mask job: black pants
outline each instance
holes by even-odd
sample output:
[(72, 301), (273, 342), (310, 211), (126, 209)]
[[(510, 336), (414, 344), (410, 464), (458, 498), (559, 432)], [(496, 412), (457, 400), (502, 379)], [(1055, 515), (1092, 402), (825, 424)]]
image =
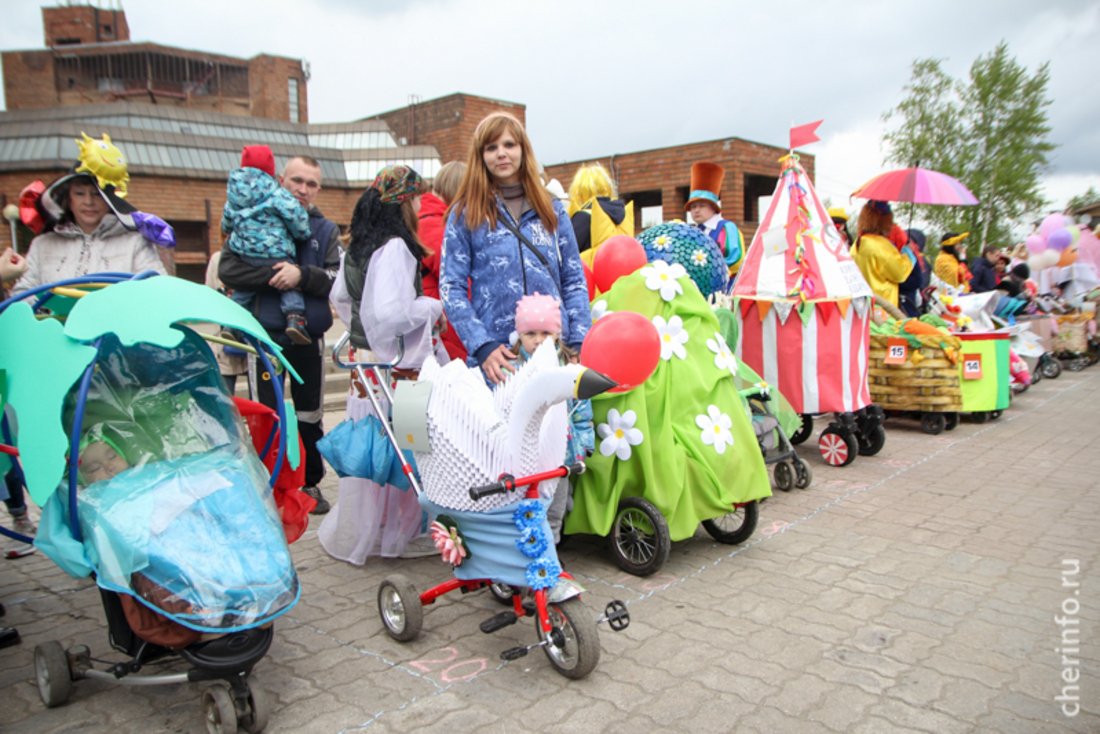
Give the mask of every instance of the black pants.
[[(322, 340), (316, 340), (308, 345), (292, 345), (283, 347), (283, 354), (302, 379), (301, 383), (291, 380), (290, 393), (297, 416), (299, 433), (304, 446), (305, 476), (306, 486), (317, 486), (325, 475), (324, 463), (316, 444), (324, 435), (323, 426), (324, 364), (323, 360), (324, 344)], [(258, 372), (256, 361), (250, 358), (250, 369), (249, 376), (253, 392), (261, 403), (276, 409), (274, 389), (271, 379), (279, 379), (276, 375), (266, 380)], [(285, 390), (286, 384), (285, 378), (282, 383)]]

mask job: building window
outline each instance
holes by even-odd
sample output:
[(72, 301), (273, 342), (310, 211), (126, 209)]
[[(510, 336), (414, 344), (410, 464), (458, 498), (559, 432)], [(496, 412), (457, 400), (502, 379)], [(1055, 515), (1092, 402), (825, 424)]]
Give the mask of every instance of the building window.
[(292, 123), (296, 123), (300, 122), (299, 107), (299, 81), (293, 77), (288, 80), (288, 93), (289, 119)]

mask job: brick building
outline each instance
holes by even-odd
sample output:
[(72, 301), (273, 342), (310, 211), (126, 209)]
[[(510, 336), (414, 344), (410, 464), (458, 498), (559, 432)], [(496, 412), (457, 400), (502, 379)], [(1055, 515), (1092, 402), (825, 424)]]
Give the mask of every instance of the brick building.
[(490, 113), (498, 111), (509, 112), (526, 125), (526, 105), (459, 93), (427, 101), (418, 101), (406, 107), (379, 114), (366, 119), (382, 120), (391, 129), (398, 140), (410, 145), (430, 145), (436, 148), (442, 161), (466, 161), (474, 131), (480, 121)]
[[(322, 164), (323, 188), (316, 203), (327, 216), (346, 228), (359, 195), (384, 165), (406, 163), (430, 179), (444, 161), (465, 160), (475, 127), (488, 113), (503, 109), (526, 123), (526, 105), (460, 93), (413, 104), (349, 123), (308, 123), (308, 66), (298, 59), (265, 55), (244, 59), (147, 43), (133, 43), (124, 11), (74, 4), (42, 9), (46, 49), (2, 52), (6, 112), (0, 112), (0, 206), (17, 200), (21, 189), (36, 178), (48, 182), (70, 169), (78, 153), (74, 141), (83, 131), (95, 138), (106, 132), (128, 158), (131, 181), (129, 199), (136, 207), (162, 216), (175, 228), (178, 240), (175, 259), (178, 275), (200, 281), (210, 254), (222, 247), (220, 224), (227, 172), (238, 165), (242, 145), (269, 144), (280, 169), (293, 154), (311, 155)], [(612, 174), (624, 199), (635, 201), (637, 225), (684, 217), (691, 162), (709, 159), (725, 167), (724, 214), (742, 225), (748, 239), (756, 229), (758, 197), (772, 194), (783, 149), (732, 138), (614, 155), (598, 159)], [(582, 161), (547, 166), (547, 174), (567, 186)], [(23, 228), (19, 233), (22, 250), (33, 236)], [(813, 157), (803, 155), (802, 163), (813, 176)]]
[[(691, 164), (696, 161), (711, 161), (724, 167), (725, 175), (721, 196), (723, 216), (736, 222), (742, 230), (747, 244), (755, 233), (760, 218), (759, 199), (773, 194), (778, 178), (779, 158), (786, 153), (785, 149), (735, 138), (727, 138), (664, 148), (618, 154), (607, 157), (545, 166), (547, 175), (560, 181), (566, 189), (580, 165), (598, 162), (608, 170), (617, 184), (620, 196), (625, 200), (634, 202), (636, 228), (640, 230), (649, 224), (676, 219), (688, 219), (684, 208), (689, 194)], [(800, 160), (812, 181), (814, 162), (813, 155), (800, 154)]]

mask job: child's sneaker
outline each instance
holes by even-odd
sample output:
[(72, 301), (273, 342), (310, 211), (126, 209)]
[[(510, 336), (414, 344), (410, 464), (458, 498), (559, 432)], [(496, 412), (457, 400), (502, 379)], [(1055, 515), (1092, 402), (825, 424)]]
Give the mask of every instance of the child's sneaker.
[(13, 529), (22, 534), (33, 538), (36, 534), (37, 530), (35, 523), (29, 517), (26, 513), (13, 517)]
[(308, 345), (313, 341), (306, 330), (306, 320), (302, 314), (298, 313), (291, 313), (286, 316), (287, 326), (284, 332), (293, 343), (301, 345)]

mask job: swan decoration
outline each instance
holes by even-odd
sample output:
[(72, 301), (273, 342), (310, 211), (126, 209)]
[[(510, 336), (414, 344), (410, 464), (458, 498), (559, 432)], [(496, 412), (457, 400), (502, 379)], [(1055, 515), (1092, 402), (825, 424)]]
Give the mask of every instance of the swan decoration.
[[(468, 488), (493, 482), (505, 473), (518, 477), (552, 469), (562, 464), (570, 421), (565, 402), (572, 398), (587, 399), (617, 385), (605, 376), (578, 364), (559, 365), (556, 348), (548, 339), (506, 381), (490, 392), (479, 369), (467, 367), (460, 359), (441, 366), (431, 357), (423, 365), (418, 380), (432, 382), (426, 417), (429, 452), (417, 452), (415, 456), (425, 497), (439, 506), (460, 511), (487, 511), (513, 503), (521, 497), (514, 493), (491, 495), (475, 502), (469, 498)], [(543, 482), (540, 490), (544, 498), (550, 499), (557, 482)]]

